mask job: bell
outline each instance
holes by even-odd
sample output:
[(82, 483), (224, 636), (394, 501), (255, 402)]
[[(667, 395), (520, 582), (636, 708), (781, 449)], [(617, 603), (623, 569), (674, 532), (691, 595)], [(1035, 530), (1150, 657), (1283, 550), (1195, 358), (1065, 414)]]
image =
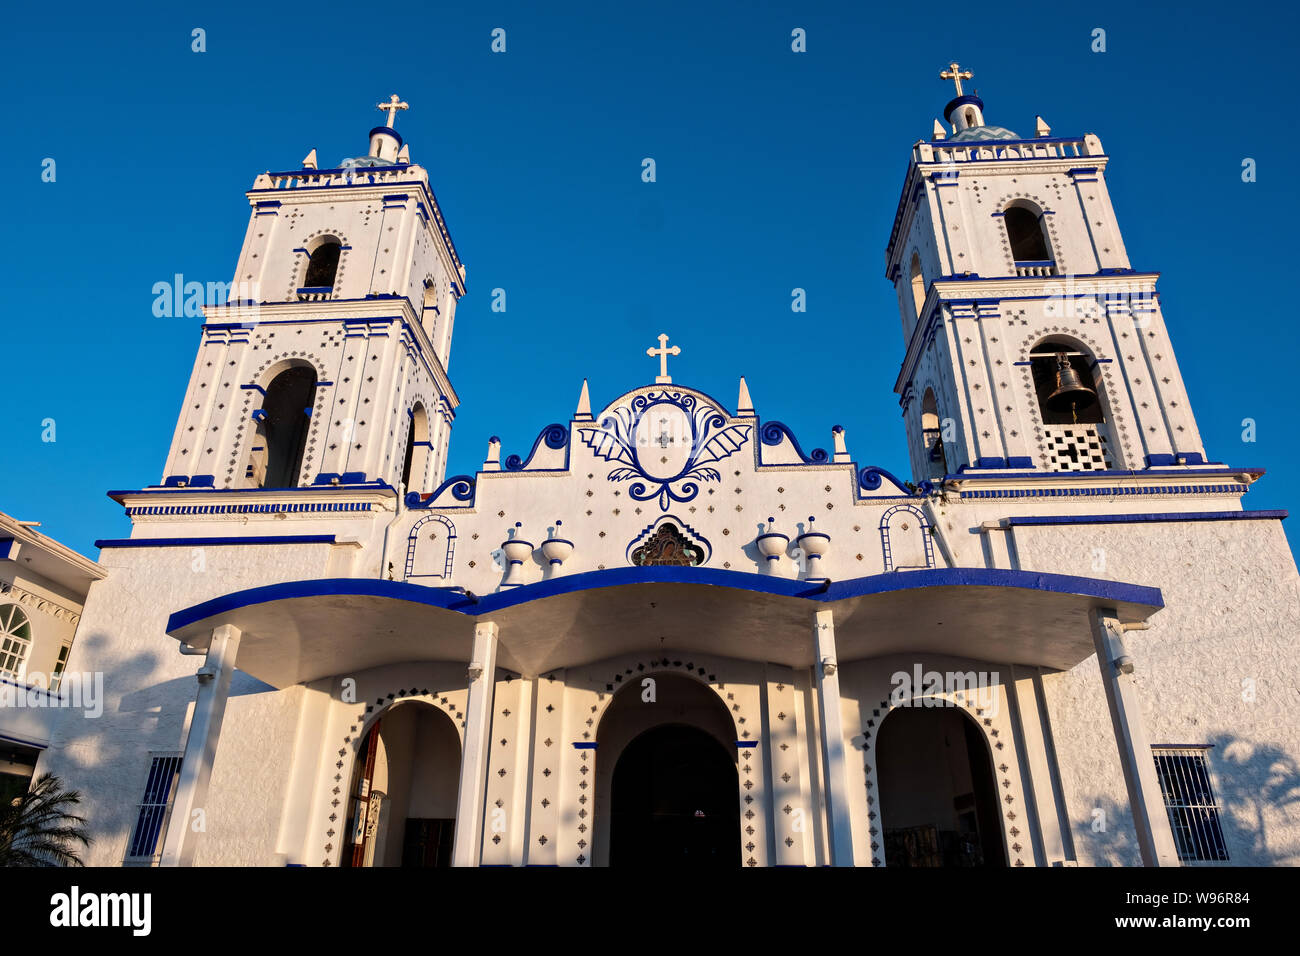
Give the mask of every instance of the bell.
[(1096, 402), (1098, 397), (1096, 391), (1083, 383), (1077, 371), (1069, 361), (1065, 353), (1056, 353), (1056, 387), (1046, 399), (1045, 404), (1053, 412), (1078, 412), (1091, 406)]

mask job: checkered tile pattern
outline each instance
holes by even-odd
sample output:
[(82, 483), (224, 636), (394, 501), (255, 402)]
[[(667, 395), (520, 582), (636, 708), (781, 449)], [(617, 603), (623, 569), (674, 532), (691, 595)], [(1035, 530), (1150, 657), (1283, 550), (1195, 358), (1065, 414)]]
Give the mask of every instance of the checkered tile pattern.
[(1106, 470), (1114, 467), (1105, 435), (1100, 433), (1095, 425), (1044, 426), (1049, 470), (1058, 471), (1087, 471)]

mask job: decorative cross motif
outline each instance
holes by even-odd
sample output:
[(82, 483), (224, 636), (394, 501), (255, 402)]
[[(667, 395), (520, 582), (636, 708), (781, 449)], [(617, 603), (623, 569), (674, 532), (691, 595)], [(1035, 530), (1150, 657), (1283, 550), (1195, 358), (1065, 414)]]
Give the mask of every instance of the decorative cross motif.
[(941, 79), (950, 79), (954, 81), (956, 89), (956, 95), (959, 97), (963, 95), (962, 82), (963, 79), (972, 79), (974, 74), (970, 71), (961, 71), (957, 62), (952, 62), (949, 66), (948, 70), (942, 71), (940, 75)]
[(666, 427), (668, 420), (665, 418), (661, 418), (660, 421), (661, 426), (665, 426), (657, 440), (660, 446), (665, 449), (673, 443), (673, 439), (669, 434)]
[(667, 359), (669, 355), (676, 356), (681, 354), (681, 349), (677, 346), (667, 347), (669, 335), (661, 334), (657, 337), (660, 344), (659, 349), (651, 348), (647, 349), (647, 355), (652, 358), (658, 356), (661, 364), (660, 375), (655, 378), (656, 384), (668, 384), (672, 382), (667, 370)]
[(376, 104), (376, 109), (387, 112), (387, 117), (385, 125), (389, 128), (393, 128), (394, 121), (396, 112), (409, 109), (409, 105), (405, 102), (401, 101), (397, 95), (393, 94), (389, 102), (385, 103)]

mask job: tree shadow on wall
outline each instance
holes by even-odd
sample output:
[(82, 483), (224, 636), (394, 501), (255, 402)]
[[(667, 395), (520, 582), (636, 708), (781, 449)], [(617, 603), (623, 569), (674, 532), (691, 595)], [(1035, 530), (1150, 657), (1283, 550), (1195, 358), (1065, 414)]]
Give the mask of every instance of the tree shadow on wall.
[[(1279, 817), (1300, 818), (1300, 763), (1283, 748), (1273, 744), (1252, 744), (1229, 735), (1220, 735), (1211, 739), (1207, 756), (1221, 828), (1228, 853), (1227, 865), (1256, 866), (1292, 866), (1300, 864), (1300, 841), (1288, 836), (1273, 837), (1270, 830), (1280, 822)], [(1142, 865), (1132, 814), (1128, 803), (1097, 797), (1073, 823), (1076, 844), (1089, 849), (1093, 865), (1132, 866)]]

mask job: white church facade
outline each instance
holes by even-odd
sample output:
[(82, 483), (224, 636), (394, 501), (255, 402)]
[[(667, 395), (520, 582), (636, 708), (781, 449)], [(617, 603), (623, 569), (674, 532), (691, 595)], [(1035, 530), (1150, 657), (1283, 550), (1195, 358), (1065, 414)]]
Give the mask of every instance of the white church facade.
[(210, 309), (160, 485), (111, 493), (133, 520), (130, 538), (100, 542), (103, 577), (90, 588), (68, 669), (105, 674), (102, 717), (65, 713), (38, 765), (83, 791), (95, 865), (1028, 866), (1300, 863), (1300, 808), (1285, 795), (1299, 778), (1300, 584), (1278, 512), (1246, 507), (1258, 470), (1215, 459), (1203, 446), (1161, 311), (1156, 274), (1131, 267), (1106, 187), (1107, 157), (1097, 136), (1055, 137), (1042, 121), (1031, 139), (988, 124), (953, 63), (957, 93), (931, 139), (914, 145), (885, 259), (902, 318), (902, 368), (896, 381), (913, 474), (898, 478), (857, 457), (839, 426), (813, 449), (752, 401), (742, 377), (734, 404), (672, 379), (673, 341), (662, 335), (646, 359), (654, 381), (616, 396), (590, 396), (584, 382), (569, 421), (542, 423), (532, 448), (508, 450), (493, 438), (475, 475), (444, 474), (458, 398), (448, 373), (454, 318), (467, 276), (424, 170), (394, 129), (395, 96), (364, 157), (257, 176), (233, 286), (259, 292)]

